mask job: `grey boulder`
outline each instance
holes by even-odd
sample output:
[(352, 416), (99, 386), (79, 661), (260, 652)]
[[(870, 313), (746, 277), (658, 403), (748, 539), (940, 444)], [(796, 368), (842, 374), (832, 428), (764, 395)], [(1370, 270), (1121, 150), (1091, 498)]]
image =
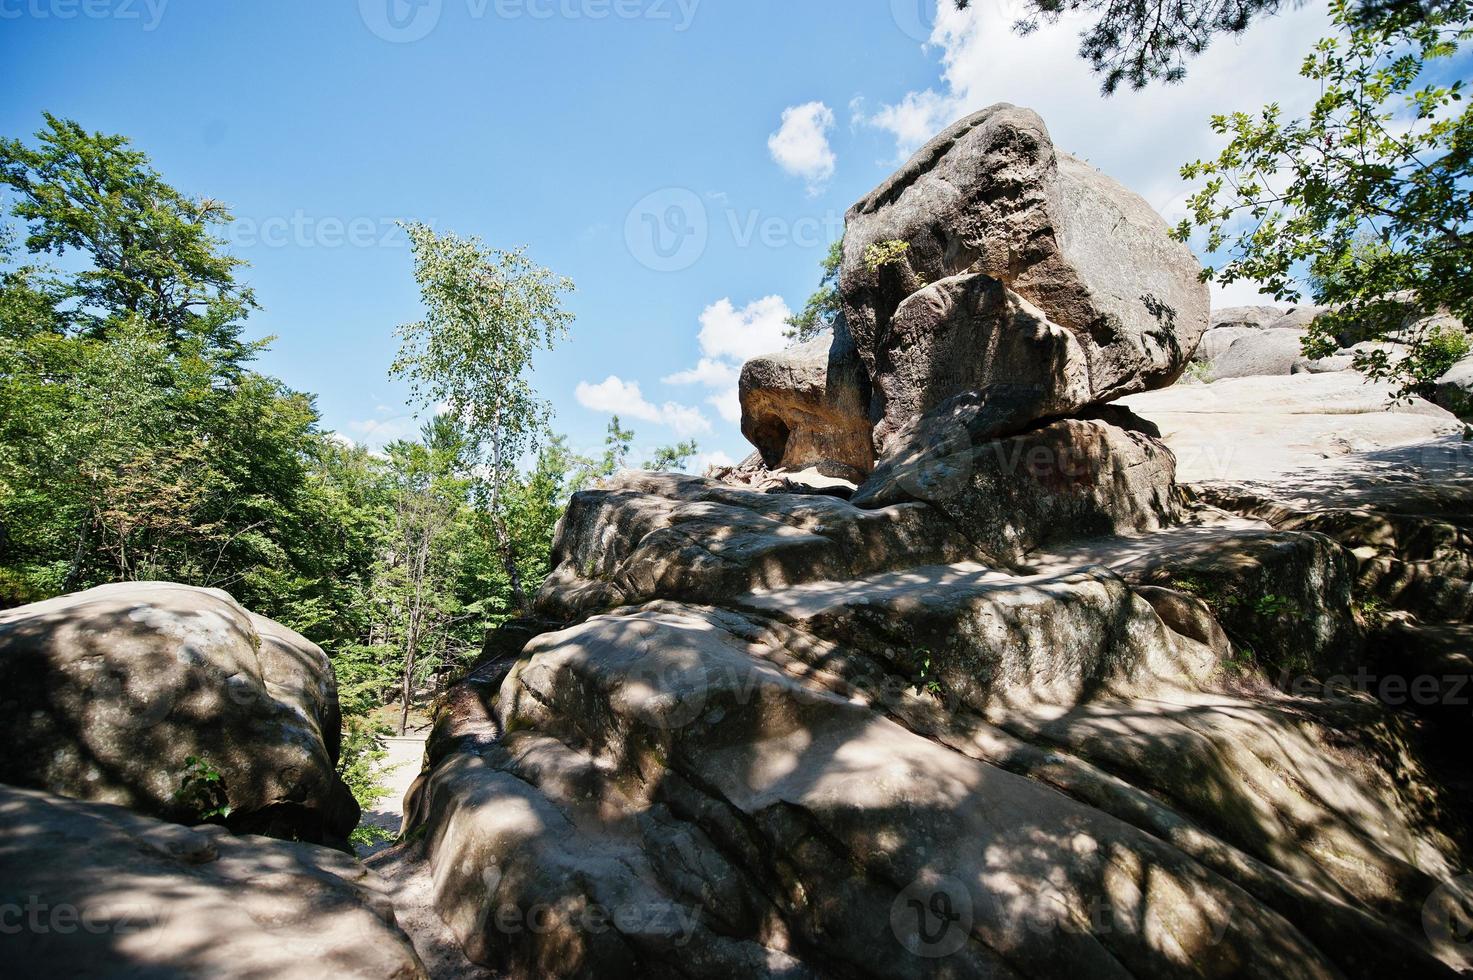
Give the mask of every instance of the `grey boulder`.
[(1468, 357), (1458, 362), (1435, 382), (1435, 399), (1437, 403), (1461, 418), (1473, 418), (1473, 357)]
[(1302, 344), (1305, 334), (1299, 330), (1271, 328), (1235, 341), (1226, 351), (1211, 362), (1211, 375), (1214, 380), (1258, 376), (1277, 376), (1292, 374), (1295, 363), (1303, 357)]
[(427, 976), (413, 946), (397, 925), (394, 908), (382, 882), (353, 858), (325, 847), (235, 835), (218, 826), (185, 827), (152, 819), (112, 805), (80, 802), (39, 791), (0, 786), (0, 908), (7, 912), (0, 939), (6, 977), (261, 978), (312, 980), (321, 977), (416, 980)]
[(949, 277), (917, 291), (901, 303), (875, 350), (876, 445), (885, 455), (894, 448), (901, 429), (955, 395), (1005, 382), (1015, 395), (1030, 392), (1034, 404), (1026, 411), (1029, 418), (1070, 414), (1092, 402), (1087, 354), (1073, 333), (1052, 322), (1031, 303), (989, 275), (974, 273)]
[(1177, 520), (1174, 492), (1175, 458), (1147, 427), (1124, 411), (1104, 410), (1106, 418), (1064, 419), (1008, 437), (991, 438), (993, 426), (976, 424), (970, 420), (988, 415), (985, 405), (970, 394), (948, 402), (905, 433), (896, 454), (885, 459), (852, 499), (857, 507), (885, 507), (921, 501), (947, 517), (988, 559), (1012, 565), (1045, 543), (1159, 529)]
[(1193, 357), (1194, 361), (1210, 364), (1225, 353), (1233, 344), (1242, 339), (1258, 335), (1261, 329), (1250, 326), (1222, 326), (1210, 329), (1204, 333)]
[(1262, 329), (1271, 325), (1286, 314), (1286, 308), (1273, 305), (1250, 305), (1246, 306), (1227, 307), (1212, 310), (1210, 317), (1210, 329), (1235, 328)]
[[(863, 361), (877, 385), (882, 385), (882, 355), (901, 302), (927, 285), (963, 273), (984, 273), (1003, 283), (1076, 338), (1084, 354), (1092, 400), (1100, 401), (1172, 383), (1182, 371), (1208, 322), (1208, 291), (1195, 258), (1144, 200), (1083, 162), (1055, 148), (1042, 120), (1032, 111), (1000, 103), (966, 117), (933, 139), (893, 176), (850, 209), (847, 216), (841, 286), (845, 318)], [(872, 268), (865, 255), (871, 245), (898, 240), (909, 246), (895, 262)], [(935, 390), (936, 397), (960, 393)]]
[[(121, 583), (0, 612), (0, 735), (8, 749), (0, 758), (0, 781), (82, 799), (118, 804), (163, 819), (194, 823), (216, 810), (233, 830), (344, 846), (358, 819), (359, 807), (336, 773), (341, 721), (331, 662), (319, 647), (285, 627), (247, 611), (225, 592), (166, 583)], [(191, 757), (219, 772), (215, 783)]]

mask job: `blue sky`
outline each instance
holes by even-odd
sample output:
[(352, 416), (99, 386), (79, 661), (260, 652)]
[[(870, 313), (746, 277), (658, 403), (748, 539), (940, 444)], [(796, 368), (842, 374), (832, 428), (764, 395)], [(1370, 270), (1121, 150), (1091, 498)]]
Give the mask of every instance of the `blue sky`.
[(598, 447), (611, 409), (637, 430), (639, 451), (693, 436), (704, 452), (738, 460), (749, 451), (735, 423), (734, 372), (742, 358), (777, 345), (782, 313), (800, 307), (848, 206), (887, 175), (909, 150), (957, 116), (1000, 100), (1039, 110), (1060, 146), (1089, 159), (1175, 218), (1187, 189), (1175, 175), (1180, 163), (1213, 150), (1206, 115), (1280, 99), (1290, 109), (1311, 97), (1294, 73), (1327, 19), (1320, 3), (1283, 15), (1237, 40), (1218, 41), (1180, 86), (1100, 98), (1095, 79), (1075, 56), (1077, 23), (1017, 39), (1005, 27), (1020, 13), (1014, 0), (975, 3), (967, 14), (937, 11), (925, 0), (0, 0), (0, 134), (30, 135), (44, 109), (133, 139), (178, 188), (225, 201), (240, 219), (228, 235), (263, 306), (249, 332), (279, 337), (260, 367), (317, 396), (327, 426), (370, 445), (415, 431), (403, 387), (387, 381), (396, 325), (419, 315), (408, 249), (393, 222), (415, 218), (507, 248), (524, 245), (533, 259), (576, 281), (572, 335), (537, 364), (536, 382), (577, 448)]

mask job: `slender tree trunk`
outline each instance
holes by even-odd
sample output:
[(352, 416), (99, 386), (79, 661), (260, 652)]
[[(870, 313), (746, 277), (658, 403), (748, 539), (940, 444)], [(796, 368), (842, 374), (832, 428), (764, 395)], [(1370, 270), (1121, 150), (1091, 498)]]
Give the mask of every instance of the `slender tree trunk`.
[(74, 591), (80, 579), (82, 565), (91, 536), (92, 521), (90, 516), (84, 521), (78, 533), (77, 542), (73, 559), (63, 583), (62, 592), (67, 593)]
[(516, 549), (501, 512), (501, 482), (504, 476), (501, 442), (498, 434), (492, 438), (492, 461), (490, 487), (490, 513), (493, 533), (504, 570), (507, 574), (513, 602), (520, 616), (527, 619), (531, 616), (531, 604), (525, 590), (516, 560)]
[(416, 656), (416, 640), (412, 639), (406, 643), (405, 665), (402, 681), (402, 697), (401, 716), (399, 726), (399, 736), (404, 736), (407, 731), (407, 723), (412, 695), (413, 683), (413, 674)]

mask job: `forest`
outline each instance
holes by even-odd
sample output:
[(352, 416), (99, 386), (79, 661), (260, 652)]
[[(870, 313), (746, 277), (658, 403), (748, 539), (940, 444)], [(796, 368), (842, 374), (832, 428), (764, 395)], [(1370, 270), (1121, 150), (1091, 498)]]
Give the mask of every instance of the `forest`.
[(571, 319), (559, 302), (574, 285), (525, 258), (419, 224), (408, 228), (427, 317), (398, 329), (404, 345), (392, 369), (412, 382), (423, 422), (419, 437), (372, 450), (323, 428), (313, 397), (251, 368), (272, 338), (251, 338), (248, 318), (257, 307), (243, 262), (227, 252), (220, 230), (233, 219), (226, 205), (178, 192), (131, 141), (49, 115), (34, 141), (0, 141), (0, 179), (13, 200), (0, 249), (0, 609), (114, 581), (173, 581), (219, 589), (331, 651), (345, 720), (342, 772), (362, 803), (372, 803), (380, 740), (477, 657), (488, 629), (525, 613), (548, 568), (555, 526), (572, 493), (629, 465), (678, 470), (697, 453), (694, 441), (659, 449), (650, 460), (631, 460), (634, 432), (611, 418), (604, 452), (596, 458), (573, 453), (529, 381), (533, 354), (565, 337)]

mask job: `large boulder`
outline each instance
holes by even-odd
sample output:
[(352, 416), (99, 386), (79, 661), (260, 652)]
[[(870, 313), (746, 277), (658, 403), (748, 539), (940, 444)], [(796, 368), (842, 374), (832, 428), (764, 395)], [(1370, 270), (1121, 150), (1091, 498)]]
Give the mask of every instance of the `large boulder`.
[(1224, 353), (1213, 359), (1209, 367), (1213, 380), (1257, 376), (1280, 376), (1292, 374), (1295, 364), (1302, 358), (1304, 332), (1293, 329), (1270, 328), (1236, 340)]
[(1210, 316), (1210, 329), (1241, 328), (1256, 330), (1265, 328), (1281, 318), (1289, 311), (1285, 308), (1273, 305), (1251, 305), (1212, 309)]
[(974, 273), (949, 277), (915, 292), (900, 304), (874, 351), (876, 401), (882, 413), (874, 432), (874, 443), (887, 453), (895, 449), (904, 427), (959, 393), (982, 390), (1004, 381), (1014, 396), (1031, 391), (1033, 403), (1025, 410), (1028, 419), (1073, 413), (1093, 401), (1086, 352), (1072, 332), (1052, 322), (1032, 304), (989, 275)]
[(1437, 403), (1460, 418), (1473, 418), (1473, 356), (1461, 360), (1436, 380), (1434, 388), (1434, 397)]
[(873, 466), (869, 413), (869, 382), (852, 343), (843, 327), (782, 352), (751, 359), (742, 368), (739, 386), (742, 434), (757, 448), (767, 468), (797, 471), (812, 469), (825, 476), (860, 482)]
[(1213, 671), (1209, 649), (1174, 635), (1118, 577), (1100, 568), (1060, 577), (1014, 579), (975, 567), (945, 566), (738, 598), (746, 612), (660, 602), (599, 617), (532, 641), (496, 691), (469, 696), (482, 734), (432, 747), (433, 767), (410, 794), (410, 837), (434, 870), (435, 904), (472, 959), (513, 975), (723, 977), (738, 972), (787, 977), (843, 975), (954, 976), (1440, 976), (1467, 953), (1420, 931), (1425, 895), (1439, 916), (1468, 895), (1453, 877), (1445, 841), (1411, 828), (1392, 783), (1345, 749), (1294, 700), (1261, 693), (1255, 701), (1201, 687)]
[(947, 526), (946, 520), (926, 505), (912, 502), (879, 509), (860, 509), (835, 496), (768, 493), (731, 487), (712, 480), (681, 475), (634, 472), (619, 475), (600, 489), (575, 493), (558, 527), (553, 548), (553, 568), (536, 601), (543, 615), (569, 620), (617, 606), (661, 597), (707, 603), (756, 588), (776, 588), (817, 577), (847, 577), (908, 563), (919, 557), (939, 561), (957, 560), (973, 553), (966, 539)]
[[(1090, 398), (1096, 402), (1172, 383), (1182, 371), (1208, 322), (1208, 288), (1198, 278), (1200, 267), (1188, 249), (1172, 238), (1164, 221), (1143, 199), (1069, 154), (1056, 150), (1041, 119), (1031, 111), (1000, 103), (966, 117), (933, 139), (898, 172), (847, 212), (841, 283), (845, 320), (879, 393), (887, 390), (885, 352), (902, 302), (927, 285), (965, 273), (982, 273), (1001, 282), (1075, 337), (1083, 353)], [(897, 240), (908, 246), (891, 262), (875, 265), (870, 247)], [(871, 415), (888, 419), (892, 430), (904, 423), (880, 406)], [(930, 395), (937, 400), (959, 393), (933, 383)], [(975, 375), (957, 380), (972, 386)], [(982, 336), (1001, 336), (1001, 327)]]
[(8, 748), (0, 757), (0, 781), (81, 799), (119, 804), (156, 817), (190, 823), (216, 815), (237, 831), (344, 846), (359, 817), (359, 808), (335, 771), (340, 739), (339, 707), (332, 665), (321, 649), (289, 629), (246, 610), (223, 591), (163, 583), (123, 583), (102, 587), (0, 612), (0, 738)]
[(885, 459), (852, 499), (859, 507), (890, 507), (909, 501), (921, 501), (950, 519), (990, 560), (1012, 564), (1047, 542), (1156, 530), (1175, 521), (1174, 458), (1145, 425), (1127, 413), (1106, 409), (1103, 418), (1064, 419), (1008, 437), (993, 438), (994, 426), (972, 422), (989, 415), (984, 401), (969, 393), (948, 402), (902, 433), (895, 454)]
[(1225, 353), (1234, 343), (1247, 337), (1255, 336), (1260, 332), (1259, 328), (1248, 326), (1223, 326), (1210, 329), (1204, 333), (1193, 357), (1194, 361), (1210, 364)]
[(427, 976), (413, 946), (396, 923), (395, 910), (382, 882), (355, 860), (338, 851), (312, 845), (233, 835), (219, 826), (185, 827), (149, 818), (112, 805), (81, 802), (37, 791), (0, 786), (0, 947), (5, 975), (16, 979), (53, 977), (272, 978), (311, 980), (325, 976), (384, 980), (418, 980)]

